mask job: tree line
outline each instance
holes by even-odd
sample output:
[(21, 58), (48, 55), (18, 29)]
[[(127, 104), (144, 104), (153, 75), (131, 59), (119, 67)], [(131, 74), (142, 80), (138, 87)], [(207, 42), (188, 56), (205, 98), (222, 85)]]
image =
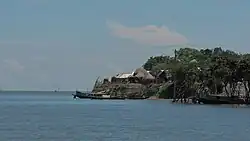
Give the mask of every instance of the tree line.
[(176, 82), (176, 90), (179, 95), (186, 96), (206, 94), (218, 94), (223, 93), (229, 96), (238, 95), (242, 95), (242, 89), (243, 87), (245, 97), (249, 97), (250, 87), (250, 54), (243, 54), (239, 53), (229, 50), (225, 50), (220, 47), (217, 47), (212, 49), (199, 49), (201, 50), (190, 48), (182, 48), (176, 51), (175, 56), (157, 56), (151, 57), (147, 60), (143, 66), (145, 69), (154, 72), (158, 72), (161, 70), (169, 70), (172, 76), (171, 80)]

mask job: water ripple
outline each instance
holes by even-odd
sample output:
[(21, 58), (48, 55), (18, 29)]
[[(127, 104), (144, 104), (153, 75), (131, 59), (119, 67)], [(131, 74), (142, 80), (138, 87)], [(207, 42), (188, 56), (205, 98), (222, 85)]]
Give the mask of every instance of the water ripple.
[(250, 108), (235, 108), (224, 106), (184, 105), (171, 104), (167, 101), (110, 101), (88, 100), (72, 100), (71, 93), (57, 94), (40, 92), (39, 94), (25, 93), (0, 94), (0, 109), (1, 113), (0, 118), (0, 140), (21, 141), (19, 140), (32, 141), (84, 141), (173, 141), (227, 141), (250, 141), (250, 119)]

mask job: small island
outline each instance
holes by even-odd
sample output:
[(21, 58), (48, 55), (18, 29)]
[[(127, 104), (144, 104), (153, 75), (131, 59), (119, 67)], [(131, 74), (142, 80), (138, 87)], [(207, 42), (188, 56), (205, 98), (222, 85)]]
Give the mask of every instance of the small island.
[(236, 96), (244, 98), (248, 100), (250, 88), (250, 54), (242, 54), (229, 50), (224, 50), (219, 47), (211, 49), (201, 49), (199, 50), (191, 48), (182, 48), (178, 50), (175, 50), (175, 56), (158, 56), (150, 57), (144, 64), (144, 65), (136, 69), (132, 72), (124, 73), (120, 73), (100, 81), (98, 78), (91, 93), (105, 94), (114, 97), (121, 97), (129, 99), (173, 99), (176, 101), (186, 102), (193, 97), (200, 97), (208, 95), (220, 95), (230, 97)]

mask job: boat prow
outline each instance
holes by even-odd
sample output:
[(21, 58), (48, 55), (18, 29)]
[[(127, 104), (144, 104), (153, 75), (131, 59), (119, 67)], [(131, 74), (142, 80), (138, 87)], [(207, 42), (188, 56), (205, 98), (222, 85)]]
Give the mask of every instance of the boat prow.
[(74, 99), (76, 98), (85, 99), (89, 99), (91, 97), (91, 93), (84, 92), (76, 91), (75, 94), (72, 94)]

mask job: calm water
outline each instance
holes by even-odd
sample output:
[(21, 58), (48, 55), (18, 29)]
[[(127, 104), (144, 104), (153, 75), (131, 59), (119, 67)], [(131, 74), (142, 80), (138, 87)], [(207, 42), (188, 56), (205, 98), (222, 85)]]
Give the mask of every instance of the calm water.
[(60, 92), (56, 93), (44, 92), (2, 92), (0, 95), (0, 140), (3, 141), (212, 141), (250, 141), (250, 108), (235, 108), (223, 106), (222, 107), (216, 106), (186, 105), (170, 104), (169, 101), (156, 101), (152, 100), (136, 101), (110, 101), (88, 100), (73, 100), (70, 92)]

